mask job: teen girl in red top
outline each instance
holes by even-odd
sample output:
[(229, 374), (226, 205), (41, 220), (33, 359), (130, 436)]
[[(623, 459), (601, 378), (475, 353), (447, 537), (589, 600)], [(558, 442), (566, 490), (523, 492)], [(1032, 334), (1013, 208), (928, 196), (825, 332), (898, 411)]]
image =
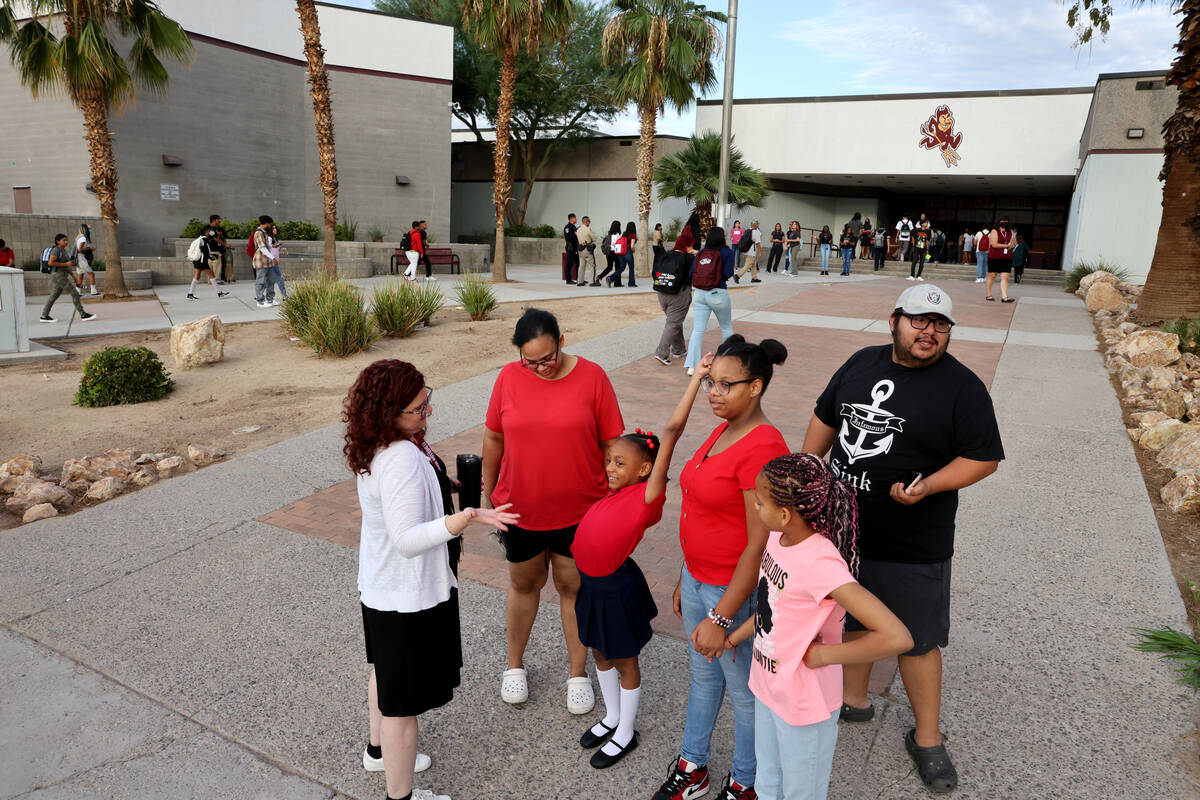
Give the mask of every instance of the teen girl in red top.
[(1001, 276), (1001, 301), (1005, 303), (1016, 302), (1008, 294), (1009, 275), (1012, 269), (1013, 251), (1016, 246), (1015, 235), (1007, 218), (1002, 217), (998, 222), (996, 227), (989, 236), (989, 245), (987, 259), (986, 299), (991, 302), (995, 299), (992, 294), (993, 285), (996, 274)]
[(731, 651), (724, 652), (726, 632), (750, 617), (752, 594), (768, 532), (755, 510), (754, 489), (758, 474), (768, 461), (789, 451), (782, 435), (765, 417), (760, 401), (772, 378), (773, 366), (784, 362), (788, 352), (780, 342), (770, 339), (754, 345), (735, 333), (718, 348), (715, 358), (706, 355), (700, 366), (711, 367), (701, 383), (714, 414), (725, 421), (717, 427), (682, 470), (679, 483), (683, 492), (679, 535), (685, 561), (674, 596), (674, 611), (682, 618), (692, 646), (690, 657), (691, 680), (680, 760), (653, 800), (679, 800), (706, 792), (709, 784), (708, 762), (712, 730), (727, 688), (734, 706), (735, 751), (722, 800), (752, 799), (756, 765), (754, 749), (754, 698), (748, 686), (751, 652), (748, 642)]
[(610, 493), (591, 507), (579, 525), (572, 549), (580, 574), (581, 585), (576, 601), (576, 615), (581, 643), (593, 649), (606, 716), (581, 736), (580, 743), (586, 750), (604, 744), (589, 760), (594, 768), (610, 767), (639, 745), (634, 725), (640, 698), (640, 670), (637, 656), (652, 636), (650, 622), (658, 613), (645, 578), (631, 555), (647, 529), (661, 520), (670, 461), (707, 369), (703, 367), (696, 372), (667, 423), (661, 441), (652, 433), (639, 430), (620, 438), (607, 449), (605, 467)]
[(487, 412), (483, 449), (483, 490), (494, 508), (511, 502), (528, 508), (520, 523), (502, 535), (511, 577), (506, 599), (508, 666), (501, 680), (501, 699), (516, 705), (528, 699), (528, 684), (523, 658), (550, 566), (559, 597), (563, 631), (569, 657), (567, 708), (573, 714), (589, 713), (595, 704), (594, 692), (586, 672), (587, 651), (578, 638), (574, 606), (580, 578), (570, 550), (577, 526), (587, 510), (608, 491), (604, 468), (604, 451), (625, 429), (613, 387), (603, 369), (594, 363), (562, 351), (564, 340), (554, 315), (531, 307), (517, 322), (512, 342), (520, 351), (520, 361), (505, 365), (496, 381)]

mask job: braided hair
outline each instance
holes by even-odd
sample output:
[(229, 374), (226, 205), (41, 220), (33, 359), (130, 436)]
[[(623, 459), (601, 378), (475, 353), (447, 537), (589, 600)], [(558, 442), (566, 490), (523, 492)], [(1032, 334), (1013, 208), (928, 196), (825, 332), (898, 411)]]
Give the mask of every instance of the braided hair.
[(771, 498), (776, 504), (793, 509), (811, 525), (814, 531), (828, 538), (837, 548), (847, 563), (852, 574), (858, 575), (859, 557), (857, 545), (858, 521), (858, 508), (855, 494), (850, 486), (836, 477), (824, 461), (808, 453), (792, 453), (772, 459), (763, 469)]
[(636, 428), (634, 433), (625, 434), (619, 438), (635, 446), (644, 459), (653, 465), (660, 447), (660, 438), (651, 431), (644, 431), (640, 428)]

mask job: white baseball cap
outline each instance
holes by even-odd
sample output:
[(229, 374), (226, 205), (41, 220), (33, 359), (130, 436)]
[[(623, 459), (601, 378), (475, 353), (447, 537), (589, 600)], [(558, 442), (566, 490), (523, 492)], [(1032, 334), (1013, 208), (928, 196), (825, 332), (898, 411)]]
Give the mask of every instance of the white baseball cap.
[(900, 310), (909, 315), (938, 314), (949, 320), (953, 324), (957, 324), (952, 314), (952, 302), (950, 297), (945, 291), (933, 284), (920, 284), (906, 288), (900, 295), (896, 302), (895, 308)]

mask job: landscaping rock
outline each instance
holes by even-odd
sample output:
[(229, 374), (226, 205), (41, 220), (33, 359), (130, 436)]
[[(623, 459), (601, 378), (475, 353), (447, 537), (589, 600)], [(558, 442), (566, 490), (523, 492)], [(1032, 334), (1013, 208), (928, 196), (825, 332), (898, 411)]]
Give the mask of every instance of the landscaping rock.
[(1103, 270), (1099, 270), (1084, 276), (1080, 281), (1079, 287), (1086, 295), (1096, 283), (1104, 283), (1110, 285), (1113, 289), (1122, 282), (1112, 273)]
[(25, 454), (21, 454), (0, 463), (0, 478), (11, 476), (22, 476), (31, 475), (35, 476), (42, 470), (42, 462), (39, 457)]
[(1124, 282), (1117, 283), (1117, 289), (1123, 294), (1135, 298), (1140, 297), (1143, 290), (1143, 286)]
[(173, 453), (165, 452), (158, 452), (156, 453), (143, 453), (134, 460), (134, 465), (139, 466), (155, 462), (173, 455)]
[(1181, 392), (1171, 390), (1161, 392), (1157, 395), (1158, 407), (1163, 413), (1172, 418), (1178, 420), (1186, 416), (1187, 412), (1187, 405)]
[(57, 516), (58, 512), (54, 505), (47, 503), (43, 503), (32, 506), (26, 510), (22, 517), (22, 523), (26, 524), (43, 519)]
[(171, 328), (170, 348), (176, 369), (187, 369), (205, 364), (218, 362), (223, 359), (224, 334), (222, 325), (218, 316), (214, 315), (197, 320), (178, 324)]
[(126, 487), (125, 481), (120, 478), (109, 476), (97, 481), (90, 486), (85, 495), (86, 500), (99, 503), (110, 500), (122, 493)]
[(1151, 390), (1166, 390), (1174, 388), (1178, 379), (1178, 374), (1172, 369), (1166, 367), (1154, 366), (1143, 368), (1142, 375), (1146, 383), (1147, 388)]
[(1138, 440), (1139, 444), (1149, 450), (1157, 452), (1161, 450), (1183, 434), (1193, 428), (1185, 423), (1174, 420), (1159, 423), (1143, 430)]
[(1118, 324), (1117, 328), (1123, 335), (1128, 335), (1141, 329), (1136, 323), (1128, 322), (1123, 322)]
[(37, 475), (10, 475), (0, 479), (0, 495), (10, 495), (15, 492), (18, 487), (27, 480), (34, 478)]
[(183, 466), (183, 458), (177, 455), (161, 459), (155, 463), (156, 470), (160, 478), (170, 478)]
[(188, 445), (188, 458), (197, 466), (206, 466), (211, 464), (223, 457), (224, 453), (218, 449), (202, 445)]
[(1095, 282), (1086, 294), (1085, 305), (1088, 311), (1093, 312), (1103, 310), (1116, 311), (1125, 304), (1123, 296), (1112, 285), (1102, 282)]
[(1161, 499), (1173, 513), (1184, 514), (1196, 513), (1200, 508), (1200, 475), (1193, 473), (1186, 473), (1178, 476), (1163, 486), (1160, 493)]
[(1200, 429), (1194, 429), (1180, 435), (1173, 442), (1162, 449), (1157, 456), (1158, 463), (1164, 467), (1173, 470), (1176, 474), (1200, 468)]
[(1162, 422), (1166, 422), (1171, 420), (1171, 418), (1159, 411), (1153, 411), (1149, 412), (1141, 412), (1130, 414), (1130, 421), (1141, 429), (1145, 429)]
[(68, 482), (64, 487), (75, 497), (79, 498), (84, 496), (90, 487), (90, 482), (86, 480), (77, 480)]
[(1177, 335), (1153, 330), (1143, 330), (1129, 335), (1114, 348), (1118, 354), (1126, 356), (1135, 367), (1167, 366), (1180, 360), (1179, 339)]
[(45, 503), (50, 503), (60, 510), (67, 508), (74, 502), (74, 497), (65, 489), (55, 484), (39, 479), (30, 479), (22, 483), (5, 503), (5, 507), (14, 514), (22, 515), (33, 506)]
[(1127, 428), (1126, 430), (1128, 435), (1132, 441), (1136, 443), (1139, 439), (1143, 432), (1143, 430), (1139, 428)]
[(130, 476), (130, 482), (137, 487), (142, 488), (158, 481), (159, 477), (158, 472), (152, 464), (144, 467)]

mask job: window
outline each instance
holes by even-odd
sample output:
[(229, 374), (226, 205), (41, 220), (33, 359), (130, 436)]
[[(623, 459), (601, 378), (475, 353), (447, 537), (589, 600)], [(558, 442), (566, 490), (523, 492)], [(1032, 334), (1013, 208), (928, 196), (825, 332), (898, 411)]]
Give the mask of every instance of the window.
[(1138, 91), (1155, 90), (1161, 90), (1166, 88), (1166, 84), (1165, 80), (1143, 80), (1137, 82), (1134, 89)]
[(33, 214), (31, 187), (13, 187), (14, 203), (14, 212), (20, 214)]

